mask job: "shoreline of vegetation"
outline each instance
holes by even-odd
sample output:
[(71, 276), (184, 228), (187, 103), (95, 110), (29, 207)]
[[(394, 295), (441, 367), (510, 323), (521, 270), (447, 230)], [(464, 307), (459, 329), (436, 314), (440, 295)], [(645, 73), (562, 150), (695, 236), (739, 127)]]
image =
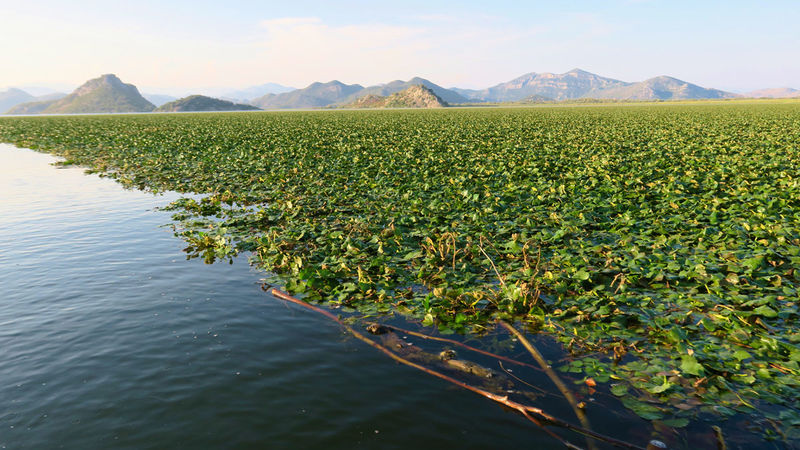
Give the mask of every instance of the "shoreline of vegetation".
[(676, 427), (699, 415), (726, 417), (742, 414), (764, 427), (767, 438), (800, 439), (800, 146), (800, 102), (726, 102), (717, 105), (683, 104), (670, 108), (630, 105), (595, 108), (459, 108), (437, 111), (227, 113), (223, 114), (14, 117), (0, 117), (0, 141), (55, 154), (136, 189), (208, 194), (200, 200), (185, 198), (172, 204), (179, 232), (189, 245), (188, 252), (210, 261), (252, 251), (254, 264), (271, 274), (273, 282), (309, 301), (350, 308), (364, 315), (398, 313), (449, 333), (480, 333), (497, 320), (519, 321), (562, 342), (573, 358), (555, 369), (582, 375), (610, 389), (629, 408), (647, 420), (671, 420)]

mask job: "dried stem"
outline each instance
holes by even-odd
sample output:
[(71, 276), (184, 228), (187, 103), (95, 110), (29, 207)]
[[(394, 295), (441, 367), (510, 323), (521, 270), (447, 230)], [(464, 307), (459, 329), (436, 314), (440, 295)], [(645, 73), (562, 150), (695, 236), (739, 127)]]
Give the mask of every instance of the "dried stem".
[(479, 249), (488, 260), (490, 263), (500, 283), (504, 286), (505, 286), (505, 282), (503, 277), (500, 274), (491, 257), (487, 254), (483, 248), (482, 243), (483, 237), (481, 237), (478, 245)]
[(720, 450), (727, 450), (727, 446), (721, 429), (719, 426), (712, 426), (717, 442), (717, 449)]

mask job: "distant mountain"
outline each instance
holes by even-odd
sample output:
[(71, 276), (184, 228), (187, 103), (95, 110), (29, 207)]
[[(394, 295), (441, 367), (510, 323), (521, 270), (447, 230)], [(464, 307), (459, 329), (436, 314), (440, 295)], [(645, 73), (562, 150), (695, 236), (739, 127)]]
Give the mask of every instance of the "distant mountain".
[(678, 79), (666, 76), (660, 76), (636, 83), (627, 83), (623, 85), (592, 90), (583, 96), (588, 98), (634, 100), (671, 100), (694, 99), (712, 99), (735, 98), (739, 95), (719, 90), (704, 88)]
[(252, 100), (251, 104), (260, 108), (265, 109), (308, 108), (322, 107), (341, 102), (351, 95), (364, 89), (363, 86), (357, 84), (351, 85), (347, 85), (336, 80), (326, 83), (315, 82), (305, 88), (279, 94), (268, 94)]
[(458, 90), (459, 93), (473, 100), (478, 100), (495, 102), (514, 101), (519, 101), (535, 96), (559, 100), (573, 99), (582, 97), (592, 91), (614, 87), (624, 86), (631, 84), (622, 81), (603, 77), (578, 69), (574, 69), (563, 74), (543, 73), (528, 73), (512, 80), (483, 90)]
[(800, 90), (795, 89), (786, 87), (787, 88), (774, 88), (762, 89), (749, 92), (742, 94), (744, 97), (757, 98), (787, 98), (800, 97)]
[(54, 100), (50, 101), (43, 101), (23, 103), (15, 106), (9, 109), (5, 114), (12, 115), (40, 114), (54, 103)]
[(126, 84), (113, 74), (107, 74), (88, 81), (67, 96), (58, 100), (21, 104), (9, 110), (8, 114), (34, 114), (38, 113), (57, 114), (80, 113), (145, 112), (151, 111), (156, 107), (140, 95), (138, 90), (133, 84)]
[(212, 111), (243, 111), (260, 110), (253, 105), (239, 104), (228, 101), (200, 95), (193, 95), (167, 103), (154, 110), (157, 112), (189, 112)]
[(413, 86), (423, 86), (434, 92), (435, 94), (447, 103), (465, 103), (470, 101), (469, 99), (452, 90), (444, 88), (428, 80), (419, 77), (415, 77), (407, 81), (396, 80), (386, 84), (368, 87), (351, 95), (345, 102), (350, 103), (361, 97), (369, 95), (384, 97), (407, 89)]
[(167, 103), (177, 100), (178, 98), (170, 95), (154, 94), (142, 93), (142, 96), (157, 107), (159, 107)]
[[(13, 109), (18, 108), (34, 111), (40, 110), (49, 105), (53, 101), (63, 98), (68, 94), (60, 93), (51, 93), (38, 96), (34, 96), (27, 92), (16, 88), (11, 88), (4, 92), (0, 92), (0, 114), (9, 112)], [(31, 106), (20, 107), (26, 103)]]
[(447, 89), (454, 92), (467, 99), (467, 102), (481, 102), (485, 101), (481, 95), (482, 90), (461, 88), (456, 87), (452, 87)]
[(373, 94), (369, 94), (360, 97), (352, 103), (344, 106), (355, 108), (438, 108), (450, 106), (431, 89), (421, 84), (412, 86), (404, 90), (392, 94), (388, 96), (381, 96)]
[(20, 89), (15, 88), (11, 88), (6, 91), (0, 92), (0, 113), (2, 113), (17, 105), (35, 100), (34, 96)]
[(714, 89), (708, 89), (670, 77), (662, 76), (634, 83), (604, 77), (579, 69), (574, 69), (563, 74), (545, 73), (530, 73), (486, 89), (480, 90), (451, 88), (451, 90), (473, 101), (484, 102), (526, 102), (559, 101), (577, 99), (659, 100), (682, 99), (703, 99), (734, 98), (738, 95)]
[(243, 102), (247, 102), (257, 98), (262, 97), (268, 94), (279, 94), (294, 91), (296, 88), (284, 86), (276, 83), (267, 83), (261, 85), (253, 86), (242, 89), (229, 91), (220, 96), (221, 98), (234, 100)]

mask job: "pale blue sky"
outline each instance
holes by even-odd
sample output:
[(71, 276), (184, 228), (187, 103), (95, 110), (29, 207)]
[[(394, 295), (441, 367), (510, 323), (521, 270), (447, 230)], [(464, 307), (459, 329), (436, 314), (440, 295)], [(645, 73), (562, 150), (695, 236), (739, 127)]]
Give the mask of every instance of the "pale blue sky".
[(0, 53), (4, 62), (0, 77), (0, 86), (29, 85), (75, 86), (102, 73), (111, 72), (149, 92), (181, 93), (212, 87), (242, 87), (270, 82), (302, 87), (313, 81), (339, 80), (348, 83), (374, 84), (420, 75), (446, 87), (487, 87), (529, 72), (564, 72), (576, 67), (607, 76), (633, 82), (659, 75), (670, 75), (708, 87), (740, 91), (766, 87), (800, 87), (800, 1), (763, 2), (626, 0), (612, 1), (431, 1), (405, 0), (397, 2), (337, 1), (156, 1), (120, 2), (110, 1), (0, 0)]

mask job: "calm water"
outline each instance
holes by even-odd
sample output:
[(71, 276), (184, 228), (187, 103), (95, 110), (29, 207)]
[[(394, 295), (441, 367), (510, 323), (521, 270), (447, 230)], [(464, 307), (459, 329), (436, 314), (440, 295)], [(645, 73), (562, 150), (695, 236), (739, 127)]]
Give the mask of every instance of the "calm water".
[(346, 337), (338, 327), (318, 315), (278, 302), (260, 289), (260, 276), (241, 258), (232, 265), (185, 261), (182, 242), (160, 225), (169, 223), (169, 214), (152, 210), (174, 198), (124, 190), (111, 180), (85, 175), (80, 168), (55, 169), (51, 156), (0, 144), (0, 448), (327, 448), (485, 448), (556, 447), (555, 443), (520, 417), (481, 398), (393, 362), (362, 343)]

